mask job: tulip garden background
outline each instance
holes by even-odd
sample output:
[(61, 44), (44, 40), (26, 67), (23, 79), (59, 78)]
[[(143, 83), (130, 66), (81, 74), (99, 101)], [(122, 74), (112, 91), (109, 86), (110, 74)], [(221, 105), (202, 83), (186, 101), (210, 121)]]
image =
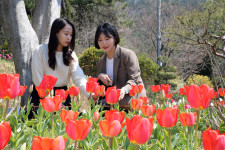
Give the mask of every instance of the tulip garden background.
[[(14, 14), (14, 5), (24, 5), (24, 9), (12, 17), (26, 17), (31, 22), (35, 21), (36, 1), (43, 5), (46, 0), (11, 0), (7, 1), (1, 0), (0, 5), (0, 137), (0, 149), (9, 150), (73, 150), (77, 149), (94, 150), (187, 150), (225, 150), (225, 67), (225, 57), (224, 53), (225, 43), (225, 0), (161, 0), (161, 56), (157, 58), (157, 4), (155, 0), (97, 0), (93, 1), (85, 0), (62, 0), (60, 6), (60, 17), (66, 17), (74, 23), (76, 30), (76, 52), (79, 58), (80, 65), (87, 77), (87, 92), (91, 93), (88, 100), (74, 84), (70, 83), (67, 91), (59, 90), (55, 94), (51, 91), (58, 78), (45, 75), (40, 85), (36, 88), (40, 97), (40, 105), (37, 112), (32, 119), (28, 119), (29, 114), (32, 113), (32, 106), (29, 102), (33, 87), (25, 84), (27, 79), (23, 74), (29, 64), (29, 60), (24, 60), (28, 57), (26, 49), (30, 49), (29, 45), (35, 41), (44, 42), (38, 37), (26, 37), (34, 32), (27, 29), (33, 28), (37, 35), (41, 32), (26, 24), (26, 31), (23, 26), (18, 28), (24, 30), (23, 34), (17, 30), (17, 23), (6, 14)], [(118, 28), (121, 38), (120, 46), (130, 48), (136, 52), (139, 62), (142, 76), (148, 96), (137, 98), (143, 87), (135, 84), (129, 92), (133, 98), (128, 111), (119, 108), (118, 97), (120, 90), (115, 87), (106, 89), (95, 81), (96, 69), (95, 65), (104, 52), (93, 47), (94, 33), (97, 26), (103, 21), (110, 22)], [(104, 110), (102, 105), (98, 105), (91, 95), (100, 96), (105, 96), (107, 102), (110, 106), (108, 111)], [(63, 106), (63, 102), (69, 93), (72, 99), (72, 103), (70, 108)], [(44, 12), (44, 5), (39, 8), (47, 17), (54, 12)], [(27, 105), (21, 106), (27, 92)], [(5, 14), (11, 23), (1, 19)], [(156, 64), (158, 59), (162, 65)]]
[[(2, 123), (0, 124), (1, 148), (10, 149), (204, 149), (216, 149), (221, 150), (225, 149), (225, 135), (220, 133), (218, 130), (213, 130), (209, 127), (210, 123), (208, 117), (210, 116), (209, 109), (215, 110), (223, 108), (223, 101), (218, 102), (218, 98), (223, 96), (225, 91), (221, 87), (218, 94), (214, 89), (204, 84), (200, 86), (195, 85), (185, 86), (175, 93), (170, 93), (171, 85), (165, 84), (150, 86), (152, 94), (152, 98), (142, 97), (139, 99), (132, 99), (130, 109), (127, 113), (119, 109), (118, 103), (120, 90), (115, 87), (109, 88), (105, 91), (104, 86), (98, 85), (96, 78), (89, 78), (87, 84), (87, 90), (90, 94), (89, 105), (87, 111), (83, 111), (81, 115), (79, 110), (84, 100), (79, 98), (79, 88), (72, 86), (67, 91), (61, 90), (56, 91), (56, 95), (53, 97), (51, 91), (58, 78), (45, 75), (40, 85), (36, 88), (40, 97), (40, 106), (36, 115), (34, 112), (34, 119), (28, 120), (28, 116), (31, 111), (31, 105), (29, 104), (25, 107), (21, 108), (19, 114), (17, 109), (20, 96), (22, 96), (27, 87), (19, 84), (19, 74), (12, 75), (8, 74), (0, 74), (0, 84), (1, 82), (0, 95), (2, 100), (6, 107), (1, 107), (1, 113)], [(107, 103), (110, 104), (110, 111), (101, 111), (102, 106), (95, 103), (91, 96), (93, 92), (97, 96), (101, 96), (105, 95)], [(71, 110), (62, 106), (62, 103), (66, 98), (69, 93), (73, 99)], [(139, 94), (143, 87), (140, 85), (134, 85), (129, 93), (132, 97)], [(9, 102), (13, 102), (13, 109), (7, 114)], [(178, 97), (177, 102), (171, 97)]]

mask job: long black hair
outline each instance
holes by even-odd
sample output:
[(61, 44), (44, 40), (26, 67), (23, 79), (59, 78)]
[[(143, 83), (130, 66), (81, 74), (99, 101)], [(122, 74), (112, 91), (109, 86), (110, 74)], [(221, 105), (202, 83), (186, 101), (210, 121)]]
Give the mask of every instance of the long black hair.
[(100, 48), (98, 44), (98, 39), (101, 33), (103, 33), (106, 37), (113, 38), (109, 35), (111, 35), (114, 37), (115, 43), (115, 47), (116, 47), (118, 43), (119, 45), (120, 39), (120, 38), (116, 28), (111, 24), (109, 23), (103, 23), (103, 24), (98, 26), (95, 34), (95, 46), (97, 49), (101, 49)]
[(48, 63), (51, 69), (52, 68), (54, 70), (56, 66), (56, 58), (55, 56), (59, 42), (57, 37), (56, 34), (68, 24), (72, 27), (72, 37), (71, 41), (67, 47), (63, 47), (63, 61), (66, 66), (69, 66), (72, 60), (73, 60), (72, 53), (74, 51), (75, 45), (75, 28), (74, 26), (68, 19), (58, 18), (53, 23), (51, 27), (50, 35), (48, 45), (48, 54), (49, 58)]

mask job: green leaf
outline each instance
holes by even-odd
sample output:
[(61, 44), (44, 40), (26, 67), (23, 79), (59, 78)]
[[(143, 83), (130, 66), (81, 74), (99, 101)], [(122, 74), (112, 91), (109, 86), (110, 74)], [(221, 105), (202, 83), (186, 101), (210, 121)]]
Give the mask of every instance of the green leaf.
[(129, 140), (128, 136), (126, 137), (125, 146), (126, 150), (127, 150), (130, 144), (130, 140)]
[(155, 150), (159, 149), (159, 146), (156, 144), (152, 145), (148, 150)]
[(103, 145), (102, 146), (103, 150), (108, 150), (108, 146), (106, 141), (103, 137), (102, 140)]
[(117, 142), (116, 138), (114, 136), (112, 139), (112, 150), (117, 150), (118, 145)]
[(26, 122), (26, 126), (30, 127), (30, 126), (34, 125), (37, 121), (33, 120), (28, 121)]
[(175, 146), (178, 141), (179, 137), (180, 139), (180, 134), (178, 132), (171, 140), (172, 148), (173, 150)]
[(18, 147), (24, 145), (22, 144), (26, 143), (27, 139), (29, 136), (30, 135), (24, 135), (18, 139), (17, 138), (16, 147), (17, 149)]
[(93, 150), (96, 150), (101, 144), (102, 146), (102, 141), (101, 140), (97, 140), (99, 141), (95, 143), (92, 147)]
[(137, 149), (137, 146), (136, 145), (131, 143), (128, 148), (127, 150), (133, 150)]

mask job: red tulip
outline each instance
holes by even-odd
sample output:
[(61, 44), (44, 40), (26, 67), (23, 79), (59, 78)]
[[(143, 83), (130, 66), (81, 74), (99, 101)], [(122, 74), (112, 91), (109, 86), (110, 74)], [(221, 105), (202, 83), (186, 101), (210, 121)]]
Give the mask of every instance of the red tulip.
[(54, 98), (50, 97), (45, 97), (44, 99), (40, 99), (40, 102), (45, 110), (48, 112), (52, 112), (57, 111), (61, 108), (62, 100), (61, 100), (59, 95), (55, 95), (57, 96), (52, 97)]
[(25, 92), (27, 88), (27, 86), (20, 86), (22, 85), (19, 86), (20, 92), (19, 90), (18, 96), (22, 96)]
[(220, 96), (223, 96), (225, 93), (225, 89), (223, 88), (219, 88), (218, 91)]
[(34, 137), (32, 144), (32, 150), (65, 150), (65, 147), (67, 139), (62, 137), (63, 136), (58, 136), (54, 139), (53, 139), (46, 137)]
[(96, 111), (95, 113), (94, 111), (93, 117), (93, 121), (97, 121), (100, 117), (100, 115), (98, 111)]
[(11, 136), (11, 128), (9, 122), (3, 122), (5, 123), (0, 123), (0, 149), (4, 149), (4, 148), (7, 144)]
[(116, 104), (118, 102), (120, 95), (120, 89), (116, 89), (115, 85), (114, 87), (111, 87), (107, 88), (106, 95), (105, 93), (106, 102), (109, 104)]
[(199, 87), (195, 85), (185, 86), (186, 96), (187, 94), (188, 102), (190, 103), (191, 107), (195, 108), (196, 109), (206, 109), (209, 104), (211, 99), (214, 92), (213, 88), (211, 88), (208, 86), (203, 84)]
[(67, 98), (69, 93), (69, 90), (66, 90), (66, 91), (63, 89), (59, 89), (55, 90), (55, 95), (60, 95), (61, 102), (62, 100), (63, 102), (66, 101)]
[(203, 142), (203, 146), (205, 150), (224, 150), (225, 148), (225, 135), (221, 135), (218, 130), (213, 130), (210, 128), (209, 128), (205, 131), (203, 131), (202, 136), (203, 136), (202, 140)]
[(180, 121), (183, 126), (193, 126), (196, 120), (196, 114), (197, 116), (196, 112), (192, 113), (180, 113), (179, 116)]
[(123, 120), (124, 122), (125, 115), (123, 111), (118, 112), (118, 111), (114, 109), (115, 110), (106, 111), (105, 114), (105, 119), (111, 122), (115, 120), (118, 120), (122, 125)]
[(214, 92), (212, 96), (212, 98), (217, 99), (218, 97), (218, 93), (216, 92)]
[(131, 91), (132, 89), (135, 94), (140, 94), (142, 92), (143, 86), (144, 85), (131, 85), (132, 87)]
[(160, 88), (160, 85), (156, 85), (154, 86), (150, 86), (150, 87), (153, 93), (154, 92), (158, 92)]
[(7, 74), (0, 74), (0, 99), (4, 99), (6, 100), (13, 99), (17, 97), (20, 91), (19, 85), (20, 87), (19, 79), (20, 75), (18, 74), (13, 75)]
[(133, 110), (138, 110), (136, 111), (140, 110), (140, 109), (143, 104), (143, 100), (132, 99), (131, 101), (131, 105)]
[(143, 101), (143, 105), (148, 105), (149, 103), (149, 101), (147, 97), (141, 97), (141, 95), (139, 99)]
[(69, 86), (69, 90), (70, 96), (76, 97), (74, 96), (77, 96), (79, 93), (80, 87), (71, 86), (70, 88)]
[(84, 140), (87, 136), (91, 128), (91, 122), (89, 120), (85, 119), (81, 119), (79, 120), (68, 120), (67, 123), (66, 127), (66, 131), (69, 137), (74, 140)]
[(48, 75), (44, 75), (44, 76), (40, 84), (40, 85), (35, 87), (37, 91), (40, 98), (43, 98), (49, 95), (50, 91), (52, 90), (54, 86), (57, 81), (57, 78), (53, 77), (55, 76)]
[(167, 128), (172, 128), (177, 122), (178, 117), (178, 113), (179, 111), (177, 107), (173, 107), (175, 108), (165, 108), (164, 110), (158, 109), (156, 110), (156, 114), (157, 120), (160, 125), (161, 126)]
[(171, 99), (173, 95), (172, 93), (168, 93), (167, 95), (166, 93), (166, 98), (169, 99)]
[(185, 94), (185, 89), (183, 88), (181, 88), (179, 89), (180, 95), (185, 95), (186, 93)]
[(68, 120), (66, 119), (72, 120), (76, 120), (79, 115), (79, 112), (75, 112), (71, 110), (67, 111), (64, 109), (62, 109), (60, 115), (62, 122), (66, 123), (65, 122)]
[(151, 116), (155, 113), (156, 105), (147, 105), (145, 106), (141, 106), (141, 110), (144, 116)]
[(105, 96), (105, 86), (103, 85), (98, 85), (97, 90), (96, 88), (95, 95), (96, 97)]
[(223, 104), (225, 104), (225, 102), (224, 101), (220, 101), (219, 105), (220, 105), (222, 108)]
[(88, 80), (88, 82), (86, 84), (86, 91), (89, 93), (95, 93), (96, 90), (98, 86), (97, 79), (97, 78), (90, 77)]
[(143, 86), (144, 85), (132, 85), (131, 84), (132, 88), (129, 92), (129, 95), (132, 96), (137, 95), (135, 94), (140, 94), (142, 92)]
[(104, 136), (109, 137), (113, 137), (118, 135), (121, 131), (122, 127), (121, 123), (117, 120), (111, 121), (113, 122), (106, 120), (101, 120), (103, 121), (99, 121), (99, 126), (101, 131)]
[(168, 84), (164, 85), (166, 84), (161, 84), (161, 89), (159, 90), (164, 91), (165, 94), (168, 94), (169, 91), (171, 86)]
[(129, 95), (132, 96), (130, 97), (135, 96), (136, 92), (135, 94), (134, 89), (130, 89), (132, 90), (129, 90)]
[(142, 144), (146, 143), (149, 139), (152, 133), (153, 127), (153, 117), (146, 118), (142, 118), (142, 117), (138, 115), (134, 115), (132, 119), (126, 118), (126, 124), (127, 134), (129, 139), (131, 143), (138, 144)]

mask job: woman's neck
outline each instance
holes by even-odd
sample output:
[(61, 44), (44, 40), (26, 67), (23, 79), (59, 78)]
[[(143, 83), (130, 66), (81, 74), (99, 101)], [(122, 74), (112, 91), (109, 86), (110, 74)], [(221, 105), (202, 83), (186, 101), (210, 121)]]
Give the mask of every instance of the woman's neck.
[(62, 51), (63, 47), (62, 45), (58, 45), (57, 50), (58, 51)]
[(111, 50), (107, 52), (107, 56), (110, 60), (111, 59), (114, 57), (115, 51), (115, 46), (114, 49)]

